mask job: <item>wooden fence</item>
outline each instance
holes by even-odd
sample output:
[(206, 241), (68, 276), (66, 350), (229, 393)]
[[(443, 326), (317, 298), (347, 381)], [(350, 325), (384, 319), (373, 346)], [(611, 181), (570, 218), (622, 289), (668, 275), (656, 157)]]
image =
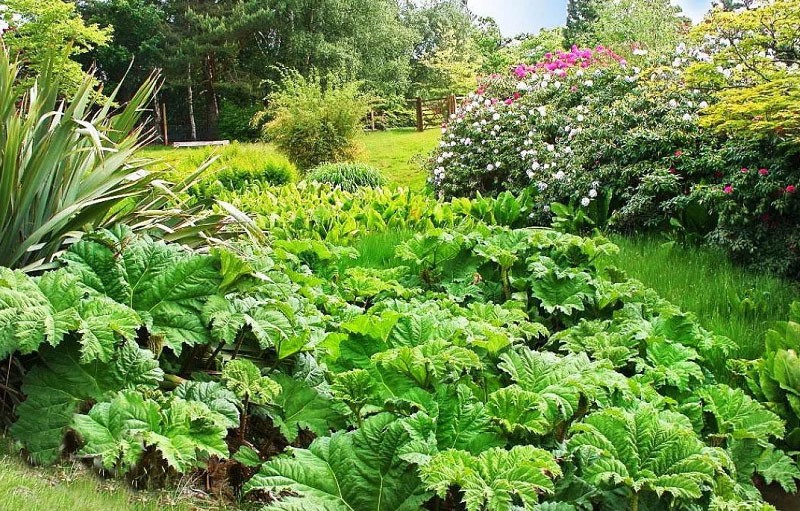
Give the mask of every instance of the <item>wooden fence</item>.
[(450, 116), (456, 112), (458, 102), (463, 99), (451, 94), (445, 97), (429, 99), (423, 99), (419, 97), (409, 101), (414, 103), (416, 112), (416, 127), (418, 131), (424, 131), (424, 129), (432, 127), (439, 127), (443, 124), (449, 121)]

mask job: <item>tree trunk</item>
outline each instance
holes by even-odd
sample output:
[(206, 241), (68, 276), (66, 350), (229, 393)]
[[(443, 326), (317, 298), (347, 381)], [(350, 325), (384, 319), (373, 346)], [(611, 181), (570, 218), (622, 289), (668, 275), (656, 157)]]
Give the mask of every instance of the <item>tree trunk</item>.
[(207, 125), (207, 133), (211, 139), (218, 139), (218, 127), (219, 107), (214, 84), (215, 80), (214, 70), (215, 64), (215, 58), (213, 54), (206, 55), (204, 63), (204, 75), (206, 99)]
[(189, 120), (190, 122), (191, 138), (192, 142), (197, 140), (197, 133), (194, 109), (194, 103), (192, 83), (192, 67), (189, 63), (188, 70), (188, 91), (187, 89), (188, 97)]

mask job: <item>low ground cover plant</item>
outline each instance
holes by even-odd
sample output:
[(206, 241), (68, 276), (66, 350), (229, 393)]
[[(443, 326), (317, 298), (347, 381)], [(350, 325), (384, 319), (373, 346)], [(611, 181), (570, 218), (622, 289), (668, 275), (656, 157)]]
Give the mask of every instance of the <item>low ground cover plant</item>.
[(332, 186), (343, 190), (352, 192), (359, 188), (364, 186), (373, 188), (386, 185), (386, 180), (379, 170), (365, 164), (355, 163), (340, 163), (336, 164), (324, 164), (313, 169), (307, 176), (308, 180), (320, 183), (326, 183)]
[(116, 228), (87, 237), (62, 256), (60, 268), (35, 277), (2, 269), (0, 356), (19, 358), (29, 364), (11, 432), (33, 462), (48, 463), (67, 455), (87, 459), (138, 484), (157, 484), (200, 469), (246, 499), (262, 498), (265, 509), (373, 509), (376, 501), (385, 509), (509, 509), (516, 504), (572, 509), (615, 506), (632, 509), (722, 509), (732, 506), (766, 509), (755, 482), (775, 482), (791, 493), (800, 474), (790, 453), (791, 409), (762, 404), (739, 389), (721, 384), (704, 359), (735, 347), (731, 341), (702, 329), (694, 318), (602, 262), (618, 249), (605, 238), (585, 238), (538, 228), (513, 229), (477, 221), (468, 227), (426, 228), (397, 245), (395, 262), (387, 267), (347, 266), (354, 249), (291, 235), (262, 246), (242, 241), (200, 252)]

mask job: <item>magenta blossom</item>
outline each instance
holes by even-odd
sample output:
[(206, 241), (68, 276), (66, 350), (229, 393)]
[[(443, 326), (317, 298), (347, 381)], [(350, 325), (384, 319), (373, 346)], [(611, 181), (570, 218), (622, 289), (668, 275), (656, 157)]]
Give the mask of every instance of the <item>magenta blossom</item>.
[(731, 194), (733, 193), (733, 189), (732, 185), (728, 184), (723, 188), (723, 192), (726, 194)]
[(788, 193), (792, 194), (796, 192), (796, 187), (793, 185), (788, 185), (785, 189), (786, 193)]
[(759, 169), (759, 175), (763, 176), (767, 176), (769, 173), (768, 169), (764, 168), (760, 168), (762, 169)]

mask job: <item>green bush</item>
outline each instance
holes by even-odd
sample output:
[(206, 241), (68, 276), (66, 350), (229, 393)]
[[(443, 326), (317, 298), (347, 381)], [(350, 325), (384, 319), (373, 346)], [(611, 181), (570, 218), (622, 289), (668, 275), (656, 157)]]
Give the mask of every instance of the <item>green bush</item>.
[(316, 182), (329, 184), (347, 191), (355, 191), (357, 188), (365, 186), (374, 188), (386, 185), (386, 180), (380, 171), (368, 165), (361, 163), (331, 163), (329, 164), (324, 164), (312, 170), (308, 175), (308, 179)]
[(222, 190), (235, 191), (244, 191), (249, 185), (260, 184), (265, 184), (278, 186), (294, 182), (297, 176), (297, 169), (285, 156), (274, 154), (265, 154), (254, 160), (243, 158), (237, 158), (216, 171), (210, 173), (199, 183), (190, 190), (192, 194), (201, 199), (210, 199), (218, 195)]
[(252, 142), (258, 140), (260, 134), (258, 128), (253, 126), (250, 121), (259, 109), (259, 105), (242, 105), (229, 101), (223, 101), (220, 107), (218, 123), (219, 133), (221, 138), (243, 142)]
[(360, 150), (356, 140), (362, 130), (362, 120), (370, 109), (370, 100), (359, 91), (359, 83), (328, 80), (326, 84), (316, 75), (306, 78), (295, 72), (287, 72), (279, 90), (270, 96), (267, 109), (256, 114), (253, 119), (253, 125), (262, 126), (262, 133), (265, 140), (275, 143), (281, 151), (288, 155), (291, 161), (302, 169), (309, 169), (325, 162), (336, 162), (352, 160)]
[(96, 82), (93, 76), (83, 75), (73, 94), (65, 98), (62, 94), (65, 77), (48, 72), (38, 76), (28, 92), (21, 97), (15, 92), (23, 71), (20, 65), (12, 63), (6, 50), (0, 49), (0, 188), (0, 265), (29, 270), (50, 262), (63, 248), (66, 239), (75, 237), (77, 233), (121, 221), (129, 221), (139, 229), (170, 224), (173, 217), (162, 208), (176, 190), (152, 186), (153, 177), (143, 170), (148, 162), (135, 156), (146, 138), (139, 127), (142, 114), (158, 88), (156, 75), (147, 79), (126, 105), (116, 108), (114, 94), (106, 98), (97, 97), (93, 88)]
[(286, 157), (275, 151), (272, 146), (265, 144), (245, 144), (233, 143), (223, 147), (177, 148), (154, 147), (145, 149), (142, 154), (157, 161), (152, 170), (168, 169), (161, 173), (164, 179), (171, 182), (179, 182), (210, 158), (215, 159), (199, 182), (189, 190), (192, 195), (201, 199), (214, 198), (221, 190), (240, 191), (252, 184), (281, 185), (296, 181), (298, 172), (296, 168)]

